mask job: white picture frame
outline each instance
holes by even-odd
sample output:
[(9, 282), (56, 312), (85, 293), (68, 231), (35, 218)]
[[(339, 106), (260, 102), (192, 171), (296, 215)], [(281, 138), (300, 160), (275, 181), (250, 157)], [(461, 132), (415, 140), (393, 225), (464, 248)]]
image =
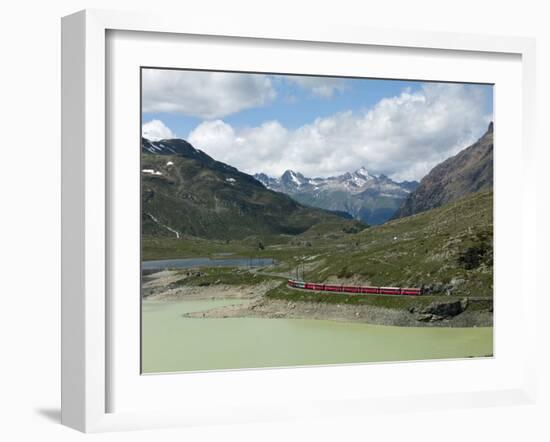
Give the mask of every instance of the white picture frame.
[[(436, 53), (468, 53), (482, 59), (485, 54), (513, 55), (520, 60), (521, 78), (519, 144), (514, 152), (522, 160), (524, 174), (534, 167), (535, 45), (532, 39), (523, 38), (365, 29), (310, 24), (306, 27), (268, 26), (263, 23), (212, 23), (205, 20), (196, 20), (183, 23), (176, 17), (155, 16), (150, 14), (87, 10), (63, 18), (62, 25), (62, 361), (62, 424), (87, 432), (192, 425), (225, 422), (247, 422), (295, 417), (356, 415), (382, 409), (388, 412), (407, 410), (413, 403), (416, 408), (427, 409), (532, 403), (536, 393), (535, 370), (535, 323), (520, 315), (519, 320), (526, 340), (524, 351), (517, 359), (522, 371), (509, 384), (487, 389), (477, 387), (452, 393), (434, 390), (428, 394), (379, 394), (376, 399), (361, 392), (352, 397), (336, 391), (325, 398), (316, 397), (306, 403), (295, 398), (285, 403), (280, 402), (254, 407), (253, 399), (235, 399), (232, 412), (218, 413), (208, 408), (167, 407), (162, 409), (113, 410), (109, 403), (109, 395), (113, 387), (109, 375), (114, 360), (108, 337), (113, 319), (109, 298), (109, 246), (114, 230), (108, 228), (112, 210), (109, 182), (110, 170), (106, 120), (111, 117), (108, 101), (110, 76), (106, 76), (109, 52), (106, 38), (109, 32), (151, 32), (167, 36), (211, 36), (262, 41), (283, 42), (287, 45), (304, 43), (348, 47), (375, 47), (380, 51), (398, 48), (405, 53), (409, 50), (424, 49)], [(512, 228), (519, 226), (517, 245), (521, 254), (521, 308), (536, 304), (535, 267), (532, 263), (536, 254), (535, 221), (536, 194), (521, 188), (519, 192), (523, 209)], [(285, 369), (275, 373), (242, 371), (228, 375), (250, 384), (265, 382), (266, 376), (303, 379), (304, 369)], [(193, 381), (208, 383), (210, 374), (204, 373)], [(365, 367), (355, 366), (349, 368), (357, 377)], [(165, 378), (165, 387), (177, 382), (174, 376)], [(330, 370), (321, 367), (318, 371), (331, 378)], [(403, 369), (413, 373), (414, 363)], [(477, 365), (470, 370), (492, 368)], [(434, 370), (426, 364), (421, 370)], [(383, 370), (392, 371), (388, 364)]]

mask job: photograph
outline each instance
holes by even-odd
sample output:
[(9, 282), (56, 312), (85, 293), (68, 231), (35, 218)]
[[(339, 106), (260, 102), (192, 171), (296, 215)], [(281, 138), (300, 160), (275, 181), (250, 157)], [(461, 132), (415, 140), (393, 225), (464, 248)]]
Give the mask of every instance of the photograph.
[(493, 136), (493, 84), (428, 81), (382, 78), (324, 76), (309, 74), (193, 70), (185, 68), (141, 67), (141, 141), (140, 145), (141, 207), (141, 374), (456, 359), (493, 357)]

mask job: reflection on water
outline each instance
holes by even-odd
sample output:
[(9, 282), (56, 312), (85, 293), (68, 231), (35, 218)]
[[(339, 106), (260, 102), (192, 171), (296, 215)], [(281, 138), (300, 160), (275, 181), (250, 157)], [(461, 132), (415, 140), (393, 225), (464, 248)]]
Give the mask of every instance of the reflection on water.
[(246, 301), (226, 300), (203, 300), (197, 301), (162, 302), (143, 301), (142, 364), (144, 373), (203, 370), (311, 365), (468, 357), (492, 354), (493, 342), (493, 328), (417, 328), (397, 327), (319, 320), (235, 318), (221, 319), (199, 319), (182, 317), (183, 313), (205, 310)]

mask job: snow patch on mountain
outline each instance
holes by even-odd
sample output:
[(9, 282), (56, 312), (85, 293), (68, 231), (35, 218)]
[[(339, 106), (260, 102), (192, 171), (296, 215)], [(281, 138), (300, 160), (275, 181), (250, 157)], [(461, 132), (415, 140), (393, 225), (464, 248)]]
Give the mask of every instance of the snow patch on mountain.
[(143, 169), (142, 171), (143, 173), (152, 175), (161, 176), (162, 174), (162, 172), (151, 169)]

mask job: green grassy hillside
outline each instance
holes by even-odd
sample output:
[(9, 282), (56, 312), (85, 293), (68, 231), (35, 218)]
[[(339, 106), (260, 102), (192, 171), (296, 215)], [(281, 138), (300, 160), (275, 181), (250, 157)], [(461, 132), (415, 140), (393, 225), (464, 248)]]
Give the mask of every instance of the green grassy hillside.
[[(143, 259), (207, 256), (216, 257), (230, 252), (235, 256), (270, 257), (276, 259), (278, 264), (270, 273), (285, 276), (299, 277), (312, 282), (329, 282), (383, 286), (401, 286), (424, 287), (426, 296), (450, 295), (480, 297), (491, 297), (493, 285), (493, 196), (492, 191), (482, 191), (442, 207), (363, 230), (359, 227), (342, 226), (341, 221), (321, 223), (314, 225), (300, 235), (254, 235), (238, 240), (211, 240), (188, 237), (179, 240), (165, 237), (144, 237), (143, 242)], [(285, 289), (279, 295), (290, 296), (297, 295), (295, 290)], [(263, 248), (257, 247), (261, 241)]]
[(327, 281), (331, 280), (354, 281), (380, 286), (399, 286), (424, 287), (427, 293), (467, 296), (492, 296), (493, 280), (493, 191), (483, 191), (444, 206), (368, 229), (350, 237), (337, 249), (326, 253), (317, 259), (322, 261), (306, 273), (305, 279), (313, 281)]
[(252, 235), (298, 235), (316, 224), (329, 223), (344, 226), (356, 226), (356, 221), (347, 220), (326, 211), (303, 206), (285, 195), (267, 189), (252, 177), (212, 158), (181, 140), (163, 140), (163, 146), (172, 147), (175, 154), (153, 154), (145, 150), (142, 154), (142, 235), (149, 237), (169, 238), (190, 236), (200, 238), (229, 240), (242, 239)]

